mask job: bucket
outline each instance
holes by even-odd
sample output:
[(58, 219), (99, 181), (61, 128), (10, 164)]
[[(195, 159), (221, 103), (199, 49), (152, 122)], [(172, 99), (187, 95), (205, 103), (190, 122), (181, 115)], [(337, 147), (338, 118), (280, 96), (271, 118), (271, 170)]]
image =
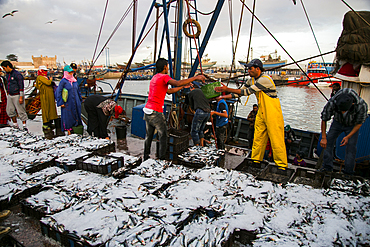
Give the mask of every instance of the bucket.
[(74, 126), (72, 127), (73, 131), (75, 134), (79, 134), (82, 135), (83, 133), (83, 125), (77, 125), (79, 126)]
[(127, 127), (125, 126), (116, 126), (116, 133), (117, 139), (125, 139), (126, 137)]

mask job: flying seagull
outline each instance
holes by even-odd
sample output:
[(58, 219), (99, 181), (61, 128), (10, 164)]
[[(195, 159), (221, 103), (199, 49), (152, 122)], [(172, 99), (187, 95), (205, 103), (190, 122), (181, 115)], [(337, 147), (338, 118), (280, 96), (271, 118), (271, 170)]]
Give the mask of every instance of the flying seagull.
[(17, 10), (13, 10), (12, 12), (8, 13), (7, 13), (1, 17), (4, 18), (7, 16), (14, 16), (14, 13), (19, 11)]
[(46, 22), (45, 24), (49, 24), (50, 22), (50, 24), (57, 20), (58, 19), (54, 19), (54, 20)]

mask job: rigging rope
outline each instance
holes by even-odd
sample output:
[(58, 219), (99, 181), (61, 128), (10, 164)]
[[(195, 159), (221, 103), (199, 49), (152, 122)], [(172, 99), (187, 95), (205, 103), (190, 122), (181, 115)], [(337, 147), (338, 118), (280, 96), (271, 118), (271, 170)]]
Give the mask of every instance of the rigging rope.
[[(249, 60), (249, 54), (251, 46), (252, 34), (254, 22), (255, 12), (256, 0), (254, 0), (253, 5), (252, 17), (250, 31), (249, 43), (248, 47), (247, 56), (247, 60), (246, 62), (250, 61)], [(245, 0), (243, 0), (242, 4), (245, 4), (244, 1)]]
[[(239, 22), (237, 38), (236, 42), (235, 47), (233, 50), (233, 53), (232, 64), (236, 65), (235, 64), (235, 56), (237, 48), (240, 35), (241, 28), (243, 16), (244, 9), (242, 5), (241, 10), (241, 12)], [(231, 69), (227, 83), (227, 87), (229, 84), (229, 82), (231, 78), (232, 71)], [(246, 0), (243, 0), (243, 4), (244, 2)]]
[[(103, 26), (105, 19), (107, 8), (109, 0), (107, 0), (106, 3), (103, 16), (101, 23), (101, 24), (97, 40), (95, 48), (91, 62), (92, 61), (94, 61), (97, 49), (100, 39)], [(90, 70), (89, 71), (90, 73)]]
[(190, 7), (191, 7), (197, 12), (203, 15), (209, 15), (214, 13), (215, 11), (215, 9), (212, 11), (208, 13), (204, 13), (198, 10), (193, 6), (189, 3), (188, 3)]
[[(154, 22), (150, 28), (139, 43), (138, 44), (131, 56), (127, 64), (126, 68), (122, 73), (118, 83), (117, 83), (116, 87), (113, 91), (111, 96), (112, 98), (114, 94), (116, 89), (120, 88), (121, 90), (120, 85), (125, 82), (124, 81), (129, 71), (134, 55), (136, 51), (140, 46), (145, 39), (156, 24), (159, 20), (159, 18), (163, 15), (163, 11), (157, 18), (155, 22)], [(120, 94), (120, 91), (119, 92)]]
[(113, 36), (115, 34), (122, 23), (128, 15), (130, 11), (133, 7), (133, 2), (131, 2), (131, 3), (125, 12), (122, 16), (121, 18), (114, 29), (106, 42), (99, 53), (94, 61), (92, 61), (92, 63), (88, 72), (89, 73), (96, 62), (102, 53), (109, 42)]
[[(251, 9), (244, 3), (243, 4), (247, 9), (250, 13), (252, 13), (255, 18), (261, 25), (270, 35), (284, 51), (293, 61), (302, 72), (310, 81), (326, 100), (328, 101), (328, 98), (323, 93), (317, 86), (313, 81), (302, 68), (288, 52), (276, 38), (259, 19), (258, 17), (254, 15)], [(241, 1), (243, 0), (239, 0)]]
[[(303, 0), (300, 0), (301, 3), (305, 14), (309, 25), (315, 40), (317, 46), (323, 62), (324, 63), (324, 67), (327, 75), (328, 74), (329, 74), (327, 67), (325, 64), (325, 61), (323, 55), (322, 57), (322, 53), (318, 42), (312, 26), (309, 18), (307, 12), (303, 3)], [(331, 78), (329, 78), (330, 82), (332, 82)]]
[[(201, 74), (203, 75), (203, 72), (201, 60), (199, 53), (198, 45), (197, 44), (195, 35), (194, 28), (192, 24), (192, 21), (189, 25), (191, 26), (193, 38), (195, 45), (197, 53), (197, 55), (199, 62)], [(190, 13), (189, 0), (185, 0), (187, 4), (188, 14), (189, 19), (191, 19)]]
[[(230, 69), (229, 79), (231, 77), (232, 71), (234, 67), (235, 61), (235, 51), (234, 46), (233, 23), (232, 16), (233, 18), (232, 9), (232, 2), (233, 1), (229, 0), (228, 3), (229, 14), (230, 24), (231, 39), (232, 45), (232, 59)], [(227, 85), (229, 84), (229, 80), (228, 79)]]
[(361, 15), (356, 12), (358, 11), (356, 11), (349, 5), (343, 0), (340, 0), (349, 8), (361, 19), (369, 26), (370, 26), (370, 23), (365, 20)]

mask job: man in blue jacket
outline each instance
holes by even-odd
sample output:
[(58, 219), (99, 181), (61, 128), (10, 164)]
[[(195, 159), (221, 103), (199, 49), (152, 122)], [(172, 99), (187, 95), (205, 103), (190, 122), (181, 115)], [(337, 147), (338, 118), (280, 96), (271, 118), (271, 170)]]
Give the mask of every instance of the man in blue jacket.
[(17, 119), (17, 112), (19, 117), (23, 123), (23, 130), (27, 131), (26, 122), (28, 118), (25, 107), (24, 92), (24, 82), (23, 77), (20, 72), (16, 71), (10, 61), (4, 61), (0, 64), (6, 73), (7, 85), (7, 94), (8, 92), (7, 105), (6, 109), (8, 116), (12, 119), (13, 127), (18, 128)]
[(216, 111), (211, 111), (211, 116), (216, 115), (216, 130), (217, 148), (220, 149), (224, 150), (225, 149), (225, 145), (226, 131), (228, 120), (228, 107), (225, 100), (224, 99), (216, 98), (217, 102), (217, 106)]

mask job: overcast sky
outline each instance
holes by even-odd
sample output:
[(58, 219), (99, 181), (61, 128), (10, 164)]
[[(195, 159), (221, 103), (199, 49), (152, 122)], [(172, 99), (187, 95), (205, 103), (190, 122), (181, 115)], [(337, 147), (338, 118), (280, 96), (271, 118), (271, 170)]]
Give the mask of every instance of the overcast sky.
[[(32, 56), (57, 56), (57, 62), (79, 62), (92, 59), (106, 1), (105, 0), (0, 0), (0, 9), (3, 15), (14, 10), (19, 10), (12, 16), (8, 16), (0, 19), (0, 59), (4, 59), (9, 54), (16, 54), (22, 62), (32, 62)], [(319, 52), (302, 7), (301, 0), (296, 0), (298, 5), (294, 5), (292, 0), (256, 0), (256, 15), (291, 55), (294, 59), (298, 60), (319, 54)], [(342, 22), (344, 15), (350, 9), (340, 0), (302, 0), (310, 20), (322, 52), (327, 52), (335, 49), (337, 41), (342, 31)], [(223, 8), (205, 52), (212, 61), (217, 61), (217, 65), (230, 65), (232, 56), (232, 45), (229, 10), (232, 9), (234, 40), (235, 45), (241, 10), (241, 0), (225, 1)], [(132, 13), (131, 11), (116, 33), (108, 44), (110, 64), (127, 62), (131, 54), (132, 41)], [(259, 23), (255, 20), (251, 45), (253, 49), (254, 58), (277, 51), (282, 58), (290, 61), (289, 57), (262, 27)], [(130, 4), (132, 0), (110, 0), (98, 50), (103, 46)], [(236, 54), (236, 60), (246, 60), (247, 50), (249, 39), (251, 16), (247, 9), (244, 9), (243, 19), (240, 38)], [(154, 47), (154, 30), (147, 37), (138, 50), (134, 61), (139, 62), (146, 58), (152, 59), (151, 54)], [(137, 33), (140, 32), (143, 21), (146, 17), (152, 0), (138, 0), (138, 16)], [(370, 10), (370, 0), (345, 0), (355, 11)], [(216, 5), (217, 0), (197, 0), (198, 10), (205, 13), (212, 11)], [(202, 29), (201, 40), (210, 21), (209, 15), (199, 17)], [(106, 64), (105, 50), (96, 64)], [(245, 0), (246, 5), (252, 9), (253, 0)], [(324, 57), (327, 62), (333, 61), (334, 55)], [(165, 47), (161, 57), (167, 58), (167, 52)], [(171, 17), (174, 18), (174, 8), (171, 8)], [(149, 23), (154, 23), (154, 12)], [(57, 19), (52, 23), (45, 23)], [(159, 23), (162, 27), (163, 20)], [(187, 44), (184, 36), (184, 44)]]

